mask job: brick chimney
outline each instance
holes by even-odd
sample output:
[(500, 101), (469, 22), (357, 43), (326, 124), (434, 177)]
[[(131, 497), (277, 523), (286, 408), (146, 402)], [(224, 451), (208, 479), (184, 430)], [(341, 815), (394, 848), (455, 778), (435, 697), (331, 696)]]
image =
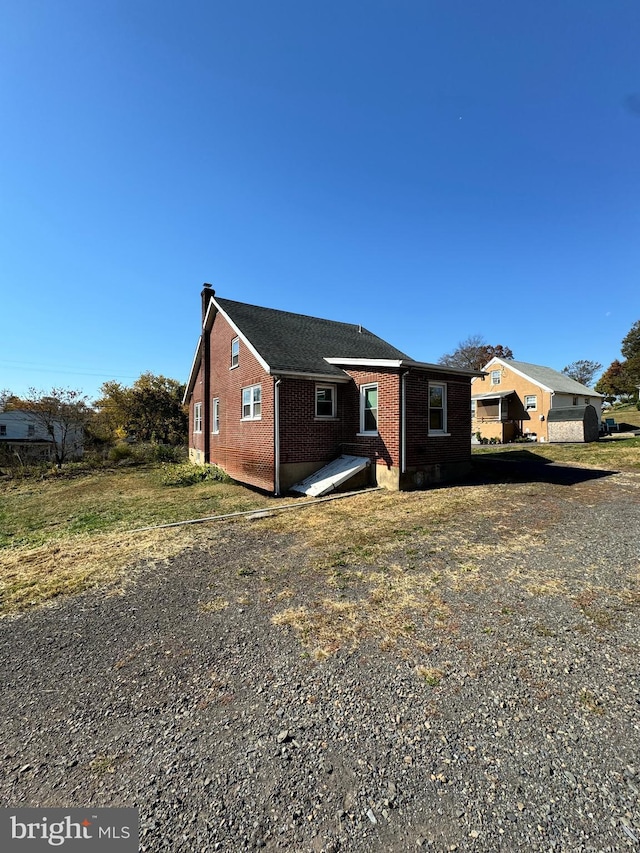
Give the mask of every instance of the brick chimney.
[(216, 294), (210, 283), (204, 283), (202, 293), (201, 295), (202, 299), (202, 322), (204, 326), (205, 317), (208, 309), (211, 298)]

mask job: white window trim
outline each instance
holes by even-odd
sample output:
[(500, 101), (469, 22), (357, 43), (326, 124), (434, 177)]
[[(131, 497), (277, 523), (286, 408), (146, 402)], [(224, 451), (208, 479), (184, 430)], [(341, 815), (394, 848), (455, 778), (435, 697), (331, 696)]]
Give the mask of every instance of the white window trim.
[[(501, 370), (491, 370), (490, 374), (491, 384), (493, 385), (497, 385), (501, 384)], [(497, 379), (493, 378), (497, 375)]]
[[(537, 411), (537, 395), (525, 395), (524, 404), (525, 411)], [(527, 399), (534, 399), (534, 405), (530, 407), (527, 403)]]
[[(370, 383), (360, 386), (360, 429), (359, 436), (375, 436), (379, 434), (378, 426), (379, 420), (379, 390), (378, 383)], [(376, 430), (365, 430), (365, 409), (366, 391), (375, 387), (378, 397), (378, 404), (376, 408)]]
[[(314, 405), (315, 419), (320, 420), (325, 420), (336, 419), (337, 403), (337, 386), (329, 383), (316, 383), (315, 388), (315, 400)], [(317, 391), (327, 389), (331, 390), (331, 396), (332, 410), (330, 415), (322, 415), (318, 413), (318, 406)]]
[(193, 430), (195, 434), (202, 434), (202, 402), (198, 402), (194, 404), (194, 430)]
[(220, 430), (219, 410), (220, 406), (220, 400), (217, 396), (212, 399), (212, 434), (219, 434)]
[[(261, 384), (256, 384), (242, 388), (241, 399), (241, 421), (252, 421), (261, 420), (261, 407), (262, 403), (261, 392)], [(245, 403), (244, 402), (244, 396), (245, 392), (250, 392), (250, 400), (249, 405), (251, 414), (246, 416), (244, 414)], [(256, 388), (260, 390), (260, 399), (255, 401), (253, 392)], [(256, 415), (255, 410), (256, 403), (260, 403), (260, 414)]]
[[(240, 341), (237, 335), (231, 342), (231, 360), (230, 369), (236, 369), (239, 365), (239, 348)], [(237, 351), (235, 355), (235, 364), (234, 361), (234, 344), (237, 345)]]
[[(447, 430), (448, 421), (447, 408), (447, 384), (440, 382), (430, 382), (428, 386), (428, 410), (427, 414), (428, 432), (428, 436), (449, 436), (450, 434)], [(431, 398), (431, 387), (442, 387), (442, 397), (443, 429), (432, 430), (430, 426)], [(437, 411), (440, 411), (439, 406)]]

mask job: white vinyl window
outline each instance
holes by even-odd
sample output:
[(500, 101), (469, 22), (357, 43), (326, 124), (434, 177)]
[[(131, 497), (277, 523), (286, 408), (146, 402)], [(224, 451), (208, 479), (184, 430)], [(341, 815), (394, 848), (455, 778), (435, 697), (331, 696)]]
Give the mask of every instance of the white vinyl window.
[(202, 403), (200, 402), (194, 404), (194, 433), (202, 433)]
[(490, 375), (491, 377), (491, 384), (495, 385), (499, 385), (501, 382), (501, 370), (492, 370)]
[(332, 385), (316, 385), (315, 390), (315, 416), (319, 418), (334, 418), (336, 415), (336, 386)]
[(477, 401), (475, 400), (471, 400), (471, 412), (472, 418), (476, 418), (477, 406)]
[(214, 434), (218, 434), (220, 430), (220, 402), (219, 398), (213, 398), (212, 403), (212, 431)]
[(239, 363), (239, 338), (237, 337), (232, 340), (231, 345), (231, 368), (237, 367)]
[(360, 391), (360, 432), (368, 434), (377, 434), (378, 428), (378, 385), (375, 383), (361, 386)]
[(255, 385), (242, 389), (242, 420), (255, 420), (261, 418), (261, 385)]
[(526, 411), (533, 411), (537, 410), (537, 395), (526, 395), (524, 399), (524, 406)]
[(447, 428), (446, 395), (446, 385), (435, 383), (429, 383), (429, 409), (428, 414), (429, 434), (446, 434)]

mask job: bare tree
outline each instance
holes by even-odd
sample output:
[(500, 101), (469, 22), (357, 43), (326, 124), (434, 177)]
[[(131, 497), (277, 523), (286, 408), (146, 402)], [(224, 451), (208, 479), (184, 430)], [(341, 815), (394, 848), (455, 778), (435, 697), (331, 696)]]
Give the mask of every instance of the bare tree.
[(438, 363), (445, 366), (471, 370), (481, 370), (491, 358), (496, 357), (507, 359), (513, 359), (513, 353), (511, 349), (500, 344), (494, 346), (487, 344), (482, 335), (473, 335), (460, 342), (454, 351), (440, 357)]
[(88, 399), (81, 391), (54, 387), (48, 394), (30, 387), (27, 397), (22, 402), (22, 408), (30, 413), (46, 434), (52, 446), (55, 462), (59, 468), (82, 447), (84, 430), (92, 414), (88, 404)]
[(599, 362), (582, 359), (572, 363), (563, 368), (562, 372), (577, 381), (586, 386), (591, 387), (595, 375), (603, 368)]

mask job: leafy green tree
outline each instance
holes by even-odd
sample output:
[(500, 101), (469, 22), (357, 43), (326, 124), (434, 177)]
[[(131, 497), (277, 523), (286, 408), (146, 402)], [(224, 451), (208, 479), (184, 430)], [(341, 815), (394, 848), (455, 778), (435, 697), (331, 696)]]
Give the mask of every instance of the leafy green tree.
[(59, 470), (69, 458), (74, 456), (83, 445), (84, 439), (84, 430), (93, 414), (87, 398), (81, 391), (54, 387), (48, 394), (30, 387), (27, 397), (20, 401), (20, 408), (29, 412), (46, 433), (52, 445), (55, 461)]
[(621, 347), (621, 352), (625, 359), (630, 360), (639, 355), (640, 355), (640, 320), (638, 320), (623, 339)]
[(453, 352), (445, 354), (438, 359), (438, 363), (444, 366), (470, 370), (481, 370), (491, 358), (496, 357), (507, 359), (513, 359), (513, 353), (511, 349), (500, 344), (494, 346), (487, 344), (482, 335), (473, 335), (460, 342)]
[(602, 369), (602, 365), (596, 361), (584, 360), (578, 360), (565, 367), (562, 372), (584, 385), (590, 387), (596, 374)]
[(188, 415), (182, 402), (185, 386), (176, 380), (145, 372), (129, 388), (116, 381), (105, 382), (101, 387), (102, 397), (95, 402), (97, 412), (94, 430), (102, 439), (132, 437), (140, 440), (176, 445), (185, 442), (188, 430)]

